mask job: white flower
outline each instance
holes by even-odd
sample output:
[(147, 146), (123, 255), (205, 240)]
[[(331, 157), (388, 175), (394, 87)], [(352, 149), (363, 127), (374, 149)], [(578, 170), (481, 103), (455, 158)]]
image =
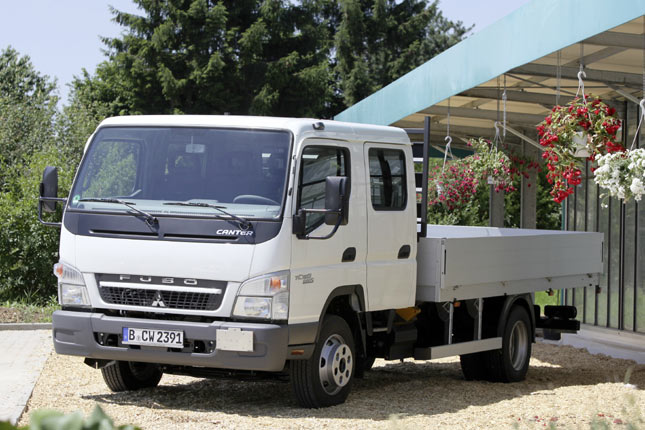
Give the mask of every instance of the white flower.
[(598, 167), (594, 172), (594, 182), (603, 188), (607, 190), (610, 196), (619, 198), (627, 201), (632, 198), (639, 202), (645, 193), (645, 149), (637, 149), (635, 150), (627, 150), (626, 152), (606, 154), (597, 158)]

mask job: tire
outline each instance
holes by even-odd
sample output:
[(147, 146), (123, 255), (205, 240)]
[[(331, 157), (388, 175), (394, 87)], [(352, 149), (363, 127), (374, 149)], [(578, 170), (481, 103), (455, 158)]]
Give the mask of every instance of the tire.
[(376, 357), (374, 356), (368, 355), (363, 361), (363, 372), (371, 370), (376, 359)]
[(158, 385), (163, 373), (157, 364), (134, 362), (116, 361), (100, 369), (105, 382), (109, 389), (114, 392), (128, 391), (155, 387)]
[(307, 360), (295, 360), (290, 362), (290, 376), (296, 400), (300, 406), (308, 408), (321, 408), (340, 404), (345, 401), (350, 391), (355, 372), (355, 365), (354, 358), (356, 357), (354, 341), (351, 330), (345, 320), (335, 315), (327, 315), (324, 319), (316, 346), (311, 358)]
[(482, 352), (478, 353), (466, 354), (460, 356), (460, 362), (463, 375), (466, 380), (486, 380), (488, 375), (486, 363), (487, 358), (486, 356), (487, 352)]
[(502, 342), (502, 349), (488, 352), (486, 361), (489, 380), (497, 382), (516, 382), (524, 380), (528, 370), (532, 344), (531, 335), (531, 320), (525, 308), (521, 306), (514, 306), (510, 312), (505, 325)]

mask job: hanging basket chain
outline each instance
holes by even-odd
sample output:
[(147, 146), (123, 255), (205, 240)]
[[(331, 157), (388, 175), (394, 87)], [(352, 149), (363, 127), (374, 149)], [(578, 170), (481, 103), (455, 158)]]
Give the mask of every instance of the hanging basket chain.
[(557, 80), (556, 93), (556, 106), (559, 106), (560, 102), (561, 78), (561, 50), (558, 50), (557, 55), (556, 82)]
[(444, 152), (444, 157), (442, 169), (442, 174), (444, 173), (447, 160), (448, 153), (450, 153), (451, 160), (454, 160), (454, 157), (451, 151), (451, 147), (452, 139), (450, 136), (450, 97), (448, 100), (447, 123), (447, 134), (444, 140), (447, 142)]

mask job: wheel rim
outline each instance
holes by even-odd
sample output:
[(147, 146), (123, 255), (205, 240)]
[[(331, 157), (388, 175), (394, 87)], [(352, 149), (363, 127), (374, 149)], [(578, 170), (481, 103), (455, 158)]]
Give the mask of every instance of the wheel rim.
[(509, 346), (511, 363), (512, 367), (517, 371), (521, 370), (523, 367), (528, 354), (528, 332), (526, 324), (521, 320), (515, 322), (511, 331)]
[(324, 343), (321, 351), (319, 365), (319, 372), (321, 384), (325, 392), (330, 395), (336, 394), (345, 386), (350, 382), (353, 369), (353, 358), (351, 350), (342, 337), (337, 334), (332, 334)]

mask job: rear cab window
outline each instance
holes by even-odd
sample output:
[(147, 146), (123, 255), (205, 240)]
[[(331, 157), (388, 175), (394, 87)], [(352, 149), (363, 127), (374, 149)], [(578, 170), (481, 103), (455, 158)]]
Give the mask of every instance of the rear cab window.
[(390, 211), (388, 210), (400, 211), (405, 210), (407, 203), (406, 172), (405, 154), (402, 150), (385, 148), (374, 148), (369, 149), (368, 155), (371, 197), (371, 201), (373, 209), (379, 211)]

